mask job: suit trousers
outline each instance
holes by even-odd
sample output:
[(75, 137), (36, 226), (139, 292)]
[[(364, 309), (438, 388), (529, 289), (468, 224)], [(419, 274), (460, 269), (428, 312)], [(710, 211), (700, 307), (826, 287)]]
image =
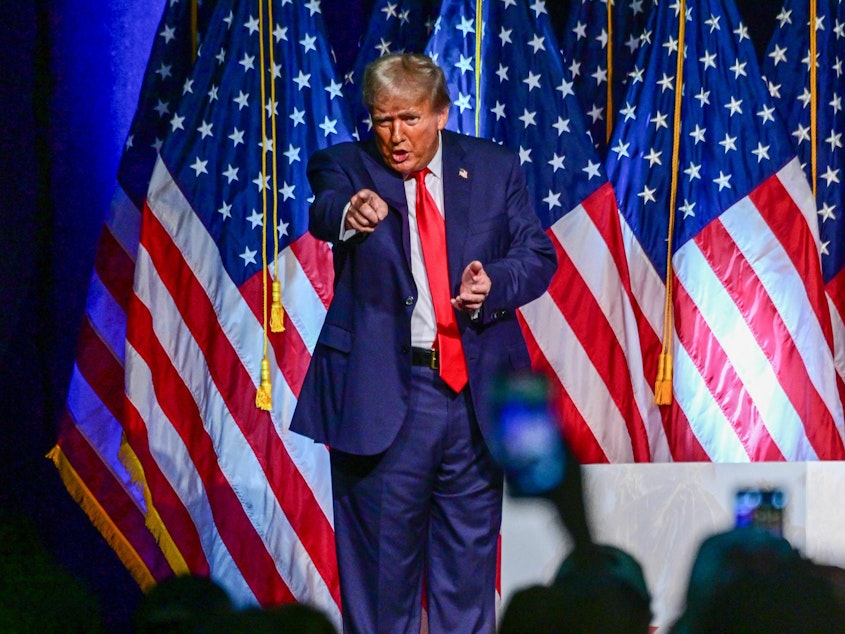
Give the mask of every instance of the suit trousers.
[(431, 634), (494, 633), (498, 546), (502, 509), (503, 473), (490, 454), (478, 428), (467, 387), (457, 395), (430, 368), (414, 366), (412, 372), (408, 413), (397, 436), (386, 452), (375, 456), (358, 456), (331, 449), (334, 520), (345, 633), (368, 634), (419, 634), (424, 599)]

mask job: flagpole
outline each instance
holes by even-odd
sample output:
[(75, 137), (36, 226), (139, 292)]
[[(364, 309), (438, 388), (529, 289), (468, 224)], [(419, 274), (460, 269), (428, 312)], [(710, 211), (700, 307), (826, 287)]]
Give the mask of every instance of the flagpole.
[(482, 36), (483, 14), (483, 0), (476, 0), (476, 8), (475, 15), (476, 19), (475, 32), (475, 93), (476, 97), (475, 118), (474, 124), (476, 137), (480, 136), (480, 125), (481, 97), (482, 58), (481, 53)]
[(812, 191), (815, 203), (817, 192), (817, 105), (818, 97), (817, 74), (817, 30), (816, 26), (817, 18), (817, 0), (810, 0), (809, 7), (810, 18), (809, 23), (809, 75), (811, 100), (810, 115), (811, 159)]

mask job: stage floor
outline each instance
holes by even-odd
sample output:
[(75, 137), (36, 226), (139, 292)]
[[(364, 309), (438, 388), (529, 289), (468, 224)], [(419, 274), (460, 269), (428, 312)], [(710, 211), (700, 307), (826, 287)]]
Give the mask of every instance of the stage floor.
[[(803, 462), (792, 463), (717, 464), (703, 463), (592, 465), (584, 466), (584, 482), (588, 514), (596, 541), (616, 545), (633, 554), (642, 565), (652, 597), (652, 608), (657, 626), (669, 625), (682, 609), (690, 567), (701, 541), (711, 534), (731, 528), (734, 520), (734, 496), (737, 489), (750, 487), (779, 488), (787, 492), (788, 500), (784, 524), (784, 536), (806, 556), (821, 563), (845, 566), (845, 462)], [(553, 510), (547, 503), (535, 500), (516, 500), (506, 496), (502, 532), (502, 606), (514, 591), (527, 585), (548, 582), (571, 545)]]

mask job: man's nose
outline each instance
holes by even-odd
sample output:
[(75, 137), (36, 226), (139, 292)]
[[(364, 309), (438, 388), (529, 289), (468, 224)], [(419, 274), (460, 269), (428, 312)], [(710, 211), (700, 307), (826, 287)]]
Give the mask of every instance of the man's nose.
[(391, 140), (395, 143), (401, 142), (404, 138), (404, 128), (401, 122), (397, 122), (392, 125), (391, 132)]

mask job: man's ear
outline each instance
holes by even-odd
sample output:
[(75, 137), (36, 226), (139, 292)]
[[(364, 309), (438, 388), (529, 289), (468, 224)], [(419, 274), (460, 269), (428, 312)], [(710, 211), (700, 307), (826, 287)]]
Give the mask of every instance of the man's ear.
[(448, 120), (450, 108), (447, 104), (437, 115), (438, 121), (438, 130), (442, 130), (445, 129)]

